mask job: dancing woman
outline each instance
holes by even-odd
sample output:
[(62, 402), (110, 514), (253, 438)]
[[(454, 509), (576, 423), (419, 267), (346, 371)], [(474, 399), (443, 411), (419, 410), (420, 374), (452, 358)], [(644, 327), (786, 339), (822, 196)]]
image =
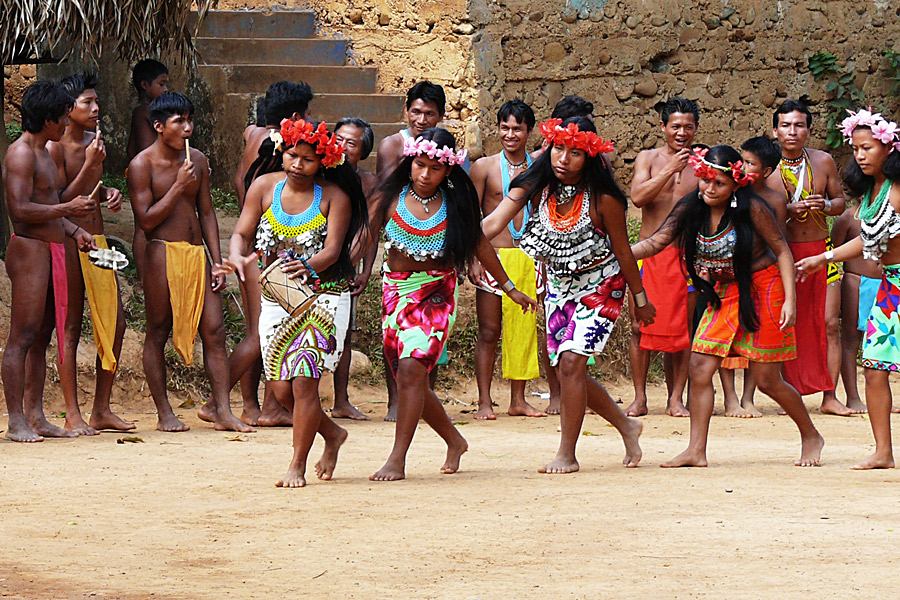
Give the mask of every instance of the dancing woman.
[(447, 456), (440, 472), (447, 474), (458, 471), (461, 456), (467, 449), (467, 442), (456, 429), (428, 384), (428, 376), (437, 363), (456, 318), (457, 284), (459, 273), (466, 273), (470, 262), (477, 257), (511, 299), (527, 310), (533, 310), (537, 303), (516, 289), (504, 271), (494, 251), (479, 227), (480, 212), (477, 192), (462, 167), (467, 151), (457, 151), (453, 136), (443, 128), (431, 128), (415, 139), (409, 138), (404, 142), (403, 159), (375, 191), (369, 235), (364, 236), (357, 252), (361, 257), (383, 226), (387, 241), (383, 285), (383, 328), (385, 357), (398, 385), (398, 408), (394, 446), (384, 466), (369, 478), (378, 482), (404, 479), (406, 455), (421, 417), (448, 443)]
[(635, 317), (647, 325), (654, 320), (655, 308), (650, 304), (642, 287), (640, 274), (628, 242), (625, 216), (627, 201), (602, 153), (613, 151), (612, 145), (598, 136), (592, 122), (584, 117), (573, 117), (565, 120), (553, 119), (539, 125), (548, 147), (527, 170), (512, 181), (508, 194), (483, 223), (484, 234), (491, 239), (529, 203), (532, 216), (521, 239), (520, 248), (536, 260), (546, 263), (548, 272), (545, 308), (548, 353), (561, 385), (561, 440), (557, 456), (539, 471), (549, 473), (571, 473), (579, 470), (575, 452), (587, 405), (607, 420), (622, 434), (626, 450), (623, 465), (635, 467), (642, 457), (639, 441), (642, 425), (622, 412), (601, 384), (589, 376), (587, 365), (590, 356), (601, 353), (611, 334), (624, 302), (626, 283), (635, 294)]
[(847, 261), (860, 257), (883, 262), (883, 272), (875, 303), (867, 319), (863, 351), (866, 403), (875, 441), (875, 453), (852, 468), (857, 469), (894, 468), (890, 422), (892, 401), (888, 374), (900, 370), (900, 348), (895, 341), (900, 330), (900, 316), (897, 311), (900, 293), (900, 188), (894, 182), (900, 180), (900, 134), (897, 123), (888, 121), (880, 114), (862, 110), (851, 114), (842, 124), (844, 136), (853, 149), (854, 158), (843, 171), (843, 182), (853, 196), (862, 198), (857, 214), (861, 228), (860, 236), (831, 251), (803, 259), (796, 264), (799, 275), (803, 279), (830, 263)]
[(782, 232), (767, 204), (750, 186), (757, 175), (744, 172), (740, 154), (730, 146), (721, 145), (708, 150), (699, 150), (689, 159), (700, 182), (698, 189), (682, 198), (657, 232), (632, 248), (636, 258), (642, 259), (657, 254), (676, 240), (682, 247), (689, 276), (710, 304), (704, 313), (693, 342), (689, 374), (691, 431), (688, 448), (662, 467), (707, 466), (706, 447), (714, 400), (713, 377), (725, 357), (742, 356), (750, 361), (750, 371), (760, 390), (774, 399), (796, 423), (800, 431), (802, 444), (799, 466), (818, 466), (824, 441), (815, 428), (798, 392), (782, 378), (782, 362), (797, 357), (793, 328), (796, 312), (793, 259)]
[[(241, 214), (230, 242), (228, 265), (245, 280), (245, 266), (259, 258), (261, 270), (277, 259), (282, 258), (281, 270), (293, 278), (304, 278), (320, 295), (310, 309), (293, 316), (263, 291), (259, 327), (264, 374), (278, 399), (293, 416), (293, 456), (286, 474), (276, 485), (280, 487), (304, 487), (307, 457), (317, 431), (326, 439), (323, 457), (315, 466), (318, 478), (331, 479), (339, 450), (348, 433), (322, 412), (318, 392), (319, 379), (324, 369), (333, 370), (340, 357), (349, 319), (350, 306), (349, 281), (354, 275), (350, 254), (352, 241), (367, 223), (366, 202), (358, 178), (351, 167), (343, 163), (343, 148), (321, 123), (283, 120), (280, 132), (273, 133), (274, 157), (282, 162), (283, 171), (265, 174), (255, 179), (249, 187)], [(249, 245), (255, 240), (257, 252), (250, 252)]]

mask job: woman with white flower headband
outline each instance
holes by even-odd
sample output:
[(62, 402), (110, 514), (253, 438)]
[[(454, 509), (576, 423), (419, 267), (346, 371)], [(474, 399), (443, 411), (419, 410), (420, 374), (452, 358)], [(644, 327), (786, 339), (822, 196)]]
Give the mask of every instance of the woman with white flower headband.
[(624, 303), (626, 284), (635, 293), (635, 317), (648, 325), (655, 319), (655, 309), (648, 299), (627, 237), (626, 216), (627, 200), (602, 154), (613, 151), (613, 145), (597, 135), (593, 122), (583, 117), (549, 119), (538, 128), (549, 145), (527, 170), (511, 181), (509, 193), (483, 223), (484, 234), (489, 238), (496, 236), (528, 202), (531, 215), (520, 242), (520, 249), (547, 266), (545, 306), (547, 345), (551, 365), (556, 368), (561, 387), (561, 439), (556, 457), (539, 471), (553, 474), (570, 473), (580, 470), (575, 451), (587, 405), (608, 421), (621, 433), (626, 452), (623, 464), (627, 467), (636, 467), (642, 455), (639, 442), (642, 426), (639, 421), (626, 416), (599, 382), (588, 374), (588, 359), (603, 352)]
[(458, 278), (476, 256), (498, 282), (509, 298), (527, 310), (535, 309), (535, 301), (517, 290), (504, 271), (495, 252), (481, 231), (479, 200), (473, 184), (461, 166), (468, 155), (465, 150), (457, 151), (454, 136), (444, 129), (432, 127), (416, 138), (404, 140), (403, 159), (386, 177), (375, 192), (370, 227), (355, 253), (361, 257), (383, 227), (387, 241), (383, 280), (383, 314), (384, 354), (398, 384), (398, 405), (394, 446), (384, 466), (369, 478), (376, 481), (391, 481), (405, 478), (406, 456), (420, 417), (447, 443), (447, 456), (440, 473), (455, 473), (468, 446), (447, 415), (441, 403), (428, 385), (428, 375), (436, 365), (455, 321)]
[(700, 183), (697, 189), (680, 200), (666, 220), (653, 235), (632, 247), (635, 257), (642, 259), (656, 254), (675, 242), (682, 248), (688, 273), (695, 286), (710, 304), (704, 313), (694, 338), (690, 363), (690, 441), (686, 450), (661, 467), (708, 466), (706, 453), (709, 425), (714, 403), (713, 377), (726, 356), (740, 356), (747, 358), (755, 382), (760, 390), (774, 399), (797, 424), (801, 437), (801, 456), (795, 466), (818, 466), (824, 441), (814, 426), (800, 395), (782, 376), (782, 363), (797, 356), (793, 327), (796, 319), (796, 302), (793, 259), (781, 228), (766, 201), (756, 194), (751, 185), (758, 174), (744, 172), (740, 154), (730, 146), (720, 145), (707, 150), (697, 150), (689, 160)]
[[(286, 474), (275, 484), (280, 487), (304, 487), (308, 454), (317, 432), (325, 438), (325, 450), (315, 469), (319, 479), (332, 478), (340, 446), (348, 435), (323, 412), (319, 401), (318, 384), (324, 370), (333, 370), (338, 362), (349, 321), (350, 304), (349, 281), (355, 273), (351, 259), (351, 245), (356, 235), (365, 229), (367, 218), (366, 201), (358, 178), (352, 168), (344, 162), (343, 147), (322, 123), (285, 120), (263, 147), (282, 165), (280, 170), (258, 176), (249, 185), (241, 215), (231, 238), (229, 257), (225, 262), (244, 281), (246, 265), (259, 260), (261, 271), (277, 260), (281, 261), (279, 269), (291, 279), (302, 278), (318, 296), (307, 310), (288, 310), (266, 291), (262, 292), (258, 334), (265, 378), (278, 399), (293, 416), (293, 456)], [(255, 241), (256, 252), (248, 247)]]
[(863, 353), (863, 365), (865, 376), (866, 403), (875, 441), (875, 453), (852, 468), (857, 469), (894, 468), (890, 422), (892, 401), (889, 374), (900, 370), (900, 318), (897, 311), (900, 300), (900, 186), (894, 185), (900, 178), (900, 133), (897, 123), (888, 121), (880, 114), (862, 109), (842, 121), (842, 131), (846, 140), (853, 147), (854, 158), (844, 169), (843, 182), (853, 196), (863, 197), (857, 212), (861, 230), (860, 236), (831, 251), (803, 259), (796, 264), (801, 279), (831, 263), (847, 261), (859, 257), (882, 261), (883, 272), (875, 303), (867, 320)]

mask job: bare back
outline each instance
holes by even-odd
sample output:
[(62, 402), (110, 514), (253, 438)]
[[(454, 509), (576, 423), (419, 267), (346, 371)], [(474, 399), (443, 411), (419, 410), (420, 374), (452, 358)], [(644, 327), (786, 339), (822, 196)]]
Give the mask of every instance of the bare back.
[(59, 193), (58, 170), (56, 165), (46, 148), (42, 146), (37, 148), (29, 142), (34, 139), (26, 132), (8, 148), (3, 164), (3, 178), (6, 199), (10, 207), (10, 217), (15, 235), (61, 244), (65, 239), (62, 217), (42, 222), (26, 222), (15, 219), (16, 212), (12, 207), (13, 202), (30, 203), (52, 206), (60, 204)]
[(383, 139), (379, 144), (377, 148), (376, 163), (376, 172), (378, 176), (382, 178), (398, 164), (403, 158), (403, 143), (404, 135), (399, 132)]
[(260, 146), (267, 137), (271, 129), (264, 127), (259, 127), (250, 125), (244, 132), (245, 146), (241, 161), (237, 169), (234, 182), (236, 191), (238, 196), (239, 206), (242, 209), (246, 191), (244, 184), (244, 180), (253, 162), (258, 158)]
[[(686, 167), (681, 171), (679, 183), (677, 175), (671, 176), (665, 181), (653, 200), (641, 206), (642, 213), (639, 239), (645, 239), (654, 233), (665, 221), (678, 201), (687, 194), (697, 188), (698, 181), (690, 167)], [(638, 155), (635, 164), (635, 172), (632, 184), (632, 197), (636, 187), (659, 175), (672, 159), (672, 155), (667, 152), (668, 146), (644, 151)]]

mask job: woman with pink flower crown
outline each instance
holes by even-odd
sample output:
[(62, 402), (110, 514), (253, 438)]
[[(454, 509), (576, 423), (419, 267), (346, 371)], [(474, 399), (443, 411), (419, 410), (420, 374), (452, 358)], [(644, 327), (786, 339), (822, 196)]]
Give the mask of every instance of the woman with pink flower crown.
[(444, 129), (432, 127), (415, 139), (404, 140), (403, 159), (376, 189), (369, 232), (361, 238), (356, 254), (361, 257), (370, 243), (375, 243), (379, 231), (384, 228), (386, 240), (386, 258), (383, 276), (383, 330), (385, 357), (398, 385), (398, 406), (394, 446), (384, 466), (369, 478), (375, 482), (405, 479), (406, 455), (421, 417), (447, 444), (447, 456), (440, 473), (449, 474), (458, 471), (461, 456), (468, 448), (466, 441), (456, 429), (428, 383), (428, 375), (436, 366), (456, 318), (457, 285), (459, 273), (466, 273), (469, 264), (476, 256), (510, 298), (527, 310), (534, 310), (536, 302), (516, 289), (503, 269), (496, 254), (479, 227), (480, 213), (478, 195), (469, 177), (461, 167), (467, 156), (465, 149), (457, 151), (454, 136)]
[(797, 424), (801, 438), (801, 456), (795, 466), (818, 466), (824, 441), (814, 426), (798, 391), (783, 379), (782, 364), (797, 355), (793, 328), (796, 318), (795, 274), (792, 256), (779, 224), (765, 200), (756, 194), (751, 185), (758, 175), (745, 172), (740, 154), (730, 146), (720, 145), (707, 150), (697, 150), (689, 160), (700, 183), (697, 190), (688, 194), (678, 202), (667, 219), (653, 235), (632, 247), (635, 257), (642, 259), (656, 254), (675, 242), (682, 248), (688, 273), (695, 286), (709, 303), (695, 334), (689, 368), (690, 390), (690, 440), (686, 450), (661, 467), (707, 467), (707, 441), (714, 400), (713, 377), (726, 357), (738, 355), (749, 360), (750, 370), (759, 389), (774, 399)]
[(857, 469), (892, 468), (896, 465), (893, 458), (890, 421), (892, 402), (889, 374), (900, 370), (900, 258), (900, 186), (894, 185), (900, 178), (900, 133), (897, 123), (889, 121), (880, 114), (862, 109), (842, 121), (842, 130), (846, 140), (853, 148), (854, 160), (848, 163), (843, 173), (843, 183), (853, 196), (862, 197), (856, 216), (860, 222), (860, 236), (831, 251), (803, 259), (797, 263), (798, 276), (803, 279), (830, 263), (847, 261), (861, 256), (865, 259), (880, 260), (883, 265), (883, 274), (874, 305), (867, 320), (863, 353), (866, 403), (875, 441), (875, 453), (852, 468)]
[(538, 471), (553, 474), (572, 473), (580, 469), (575, 452), (587, 405), (608, 421), (621, 433), (626, 452), (623, 464), (627, 467), (636, 467), (642, 455), (639, 442), (642, 426), (640, 422), (625, 415), (600, 383), (588, 375), (588, 358), (602, 352), (612, 332), (623, 305), (626, 285), (631, 288), (636, 302), (635, 316), (644, 323), (653, 323), (656, 309), (648, 301), (637, 265), (630, 249), (625, 218), (627, 201), (602, 153), (612, 152), (613, 145), (599, 137), (592, 122), (582, 116), (565, 119), (550, 119), (538, 127), (549, 146), (527, 170), (512, 181), (507, 195), (482, 224), (485, 235), (491, 240), (530, 202), (531, 215), (520, 242), (520, 249), (547, 266), (547, 287), (545, 307), (548, 352), (551, 364), (556, 368), (561, 387), (561, 441), (556, 457)]

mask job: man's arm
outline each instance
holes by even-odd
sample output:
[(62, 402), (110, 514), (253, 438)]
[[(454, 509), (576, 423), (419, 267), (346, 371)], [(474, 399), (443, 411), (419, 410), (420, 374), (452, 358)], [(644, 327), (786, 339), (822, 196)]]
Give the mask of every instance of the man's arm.
[(36, 159), (33, 151), (23, 143), (8, 150), (5, 164), (6, 176), (6, 199), (10, 217), (14, 221), (25, 223), (40, 224), (71, 216), (88, 216), (96, 207), (96, 202), (87, 196), (78, 196), (69, 202), (51, 205), (36, 203), (31, 201), (34, 191), (34, 180), (36, 165)]
[(480, 158), (473, 165), (470, 173), (470, 177), (476, 190), (481, 208), (483, 213), (484, 207), (484, 196), (488, 174), (487, 157)]
[(396, 164), (399, 151), (395, 134), (384, 139), (379, 143), (376, 156), (376, 174), (381, 178), (385, 176), (385, 171), (390, 169)]
[(129, 160), (154, 143), (157, 135), (150, 122), (147, 107), (140, 105), (134, 109), (132, 116), (131, 126), (127, 152)]
[[(65, 202), (78, 195), (90, 193), (96, 184), (102, 176), (103, 168), (103, 162), (106, 156), (105, 147), (99, 137), (95, 137), (85, 149), (85, 160), (77, 176), (67, 185), (63, 185), (64, 189), (61, 195), (61, 200)], [(58, 153), (61, 159), (57, 164), (61, 164), (62, 183), (66, 183), (62, 145), (58, 144), (52, 144), (58, 147)], [(52, 157), (55, 152), (51, 152)]]
[(841, 215), (844, 211), (846, 207), (846, 202), (843, 196), (843, 190), (835, 162), (829, 153), (825, 153), (826, 161), (825, 159), (827, 173), (826, 196), (831, 203), (830, 210), (824, 211), (829, 215)]
[(641, 208), (655, 200), (670, 178), (685, 167), (691, 150), (683, 149), (674, 155), (668, 163), (654, 175), (651, 173), (652, 157), (652, 151), (644, 151), (639, 154), (635, 162), (631, 191), (632, 201), (636, 207)]

